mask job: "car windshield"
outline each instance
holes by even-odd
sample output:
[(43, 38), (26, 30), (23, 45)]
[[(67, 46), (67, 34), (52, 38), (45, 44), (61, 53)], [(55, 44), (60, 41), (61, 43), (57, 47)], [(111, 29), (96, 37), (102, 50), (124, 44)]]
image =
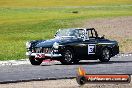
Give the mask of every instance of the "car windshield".
[(82, 36), (84, 30), (78, 29), (63, 29), (61, 30), (60, 30), (56, 33), (56, 37), (77, 37), (77, 38)]

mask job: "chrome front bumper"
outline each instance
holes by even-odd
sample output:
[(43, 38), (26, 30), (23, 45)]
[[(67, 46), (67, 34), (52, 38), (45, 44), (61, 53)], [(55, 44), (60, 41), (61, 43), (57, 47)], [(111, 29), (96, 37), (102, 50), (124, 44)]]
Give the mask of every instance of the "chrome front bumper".
[(61, 57), (63, 55), (59, 54), (54, 54), (52, 53), (48, 54), (42, 53), (38, 53), (26, 52), (26, 56), (35, 56), (37, 58), (50, 57), (52, 58), (57, 57)]

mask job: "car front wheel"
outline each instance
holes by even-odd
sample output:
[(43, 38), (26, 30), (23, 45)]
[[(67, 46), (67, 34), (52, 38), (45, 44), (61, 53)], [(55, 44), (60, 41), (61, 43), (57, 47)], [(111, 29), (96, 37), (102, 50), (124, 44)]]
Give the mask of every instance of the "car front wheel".
[(64, 51), (64, 53), (62, 55), (62, 59), (59, 61), (63, 64), (72, 64), (73, 62), (74, 55), (73, 54), (72, 50), (70, 48), (66, 48)]
[(111, 53), (109, 49), (108, 48), (104, 48), (99, 59), (101, 62), (108, 62), (109, 61), (111, 57)]
[(43, 59), (39, 58), (36, 58), (32, 56), (30, 57), (29, 58), (29, 59), (32, 65), (40, 65), (42, 63)]

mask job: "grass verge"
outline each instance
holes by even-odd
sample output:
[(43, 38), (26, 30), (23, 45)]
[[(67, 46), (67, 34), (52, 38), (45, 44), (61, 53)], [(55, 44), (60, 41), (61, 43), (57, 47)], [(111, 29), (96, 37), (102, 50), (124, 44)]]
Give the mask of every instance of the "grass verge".
[[(53, 37), (57, 29), (58, 30), (60, 28), (64, 28), (81, 27), (84, 21), (88, 19), (105, 18), (111, 17), (126, 16), (132, 16), (132, 6), (128, 6), (130, 5), (126, 6), (114, 6), (92, 7), (85, 7), (67, 8), (63, 7), (49, 8), (13, 8), (1, 7), (0, 10), (0, 54), (0, 60), (20, 59), (25, 58), (26, 58), (25, 55), (26, 50), (25, 47), (25, 42), (29, 40), (49, 39)], [(78, 13), (71, 13), (74, 11), (78, 11)]]

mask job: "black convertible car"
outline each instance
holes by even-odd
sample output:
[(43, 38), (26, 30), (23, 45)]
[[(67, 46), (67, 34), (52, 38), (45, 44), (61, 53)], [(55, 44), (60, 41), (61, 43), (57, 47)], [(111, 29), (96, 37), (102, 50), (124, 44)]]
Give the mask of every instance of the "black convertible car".
[(29, 58), (30, 61), (32, 65), (39, 65), (41, 64), (43, 60), (47, 59), (56, 60), (60, 61), (62, 64), (70, 64), (77, 63), (81, 60), (95, 60), (99, 59), (102, 62), (108, 62), (112, 56), (114, 56), (118, 54), (119, 53), (119, 49), (118, 42), (116, 41), (109, 40), (104, 38), (104, 36), (100, 37), (98, 36), (97, 31), (93, 28), (68, 28), (70, 29), (66, 29), (58, 30), (53, 39), (47, 40), (36, 40), (28, 42), (26, 44), (27, 51), (26, 54)]

